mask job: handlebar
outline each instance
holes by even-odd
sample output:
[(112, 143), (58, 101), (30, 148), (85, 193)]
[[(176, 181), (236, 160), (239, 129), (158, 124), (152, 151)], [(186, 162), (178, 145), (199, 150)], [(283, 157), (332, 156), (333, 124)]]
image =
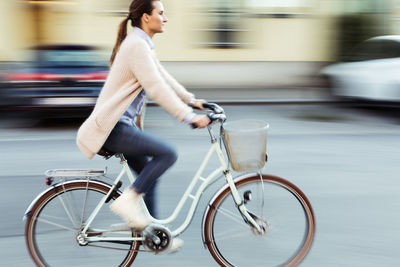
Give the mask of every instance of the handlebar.
[(212, 113), (208, 114), (209, 119), (210, 117), (211, 123), (217, 121), (221, 122), (225, 122), (226, 118), (226, 115), (224, 114), (219, 114)]
[[(224, 114), (224, 112), (223, 108), (218, 105), (219, 104), (213, 103), (211, 103), (207, 102), (202, 104), (203, 108), (207, 109), (214, 112), (214, 113), (219, 114)], [(188, 105), (193, 108), (198, 109), (198, 108), (190, 104)]]
[[(207, 102), (202, 104), (203, 108), (210, 110), (211, 112), (207, 114), (207, 115), (211, 122), (210, 124), (217, 121), (222, 122), (223, 122), (226, 120), (226, 116), (224, 112), (224, 109), (217, 104), (215, 103), (209, 103)], [(190, 124), (193, 129), (197, 128), (198, 127), (194, 124), (192, 123)], [(193, 108), (197, 108), (195, 107), (191, 105)]]
[(224, 114), (224, 112), (223, 108), (218, 105), (215, 103), (209, 103), (207, 102), (202, 104), (203, 108), (209, 109), (210, 110), (217, 114)]

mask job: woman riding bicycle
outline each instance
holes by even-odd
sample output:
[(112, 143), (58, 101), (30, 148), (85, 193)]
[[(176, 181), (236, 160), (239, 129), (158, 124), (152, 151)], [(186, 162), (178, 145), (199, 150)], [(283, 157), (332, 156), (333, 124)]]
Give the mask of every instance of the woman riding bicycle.
[[(145, 214), (140, 205), (141, 198), (145, 195), (151, 196), (144, 199), (150, 212), (154, 217), (154, 208), (152, 196), (154, 191), (155, 182), (176, 160), (177, 156), (174, 148), (164, 141), (138, 128), (146, 95), (182, 122), (193, 124), (200, 128), (206, 127), (210, 122), (209, 118), (205, 115), (196, 115), (188, 105), (201, 109), (205, 100), (196, 99), (165, 70), (157, 59), (153, 50), (152, 36), (157, 33), (162, 33), (164, 25), (167, 21), (162, 3), (158, 0), (133, 0), (130, 5), (128, 16), (120, 24), (117, 40), (110, 61), (111, 69), (92, 113), (79, 129), (77, 137), (77, 144), (81, 151), (90, 159), (101, 150), (111, 151), (115, 153), (122, 153), (128, 161), (129, 165), (137, 174), (137, 180), (111, 205), (112, 211), (122, 217), (132, 228), (143, 229), (150, 223), (150, 218)], [(130, 19), (133, 28), (131, 32), (127, 34), (127, 24)]]

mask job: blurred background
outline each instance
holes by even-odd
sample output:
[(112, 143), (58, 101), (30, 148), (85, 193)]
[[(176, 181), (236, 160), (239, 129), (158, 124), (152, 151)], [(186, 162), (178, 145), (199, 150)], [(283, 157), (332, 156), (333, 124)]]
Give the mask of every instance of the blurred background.
[[(400, 0), (195, 0), (164, 0), (164, 4), (169, 21), (164, 34), (155, 35), (155, 47), (160, 59), (177, 79), (188, 88), (236, 88), (244, 91), (249, 88), (285, 87), (324, 88), (333, 96), (376, 99), (378, 94), (391, 95), (380, 99), (398, 101), (400, 97), (397, 71), (393, 71), (378, 81), (373, 80), (374, 88), (365, 88), (363, 93), (353, 92), (355, 87), (364, 86), (351, 81), (370, 76), (364, 70), (365, 63), (352, 67), (341, 66), (335, 71), (322, 69), (335, 61), (348, 61), (350, 55), (354, 61), (364, 61), (368, 59), (395, 58), (400, 55), (400, 40), (395, 38), (389, 40), (393, 44), (373, 45), (369, 48), (356, 48), (360, 43), (372, 37), (399, 34)], [(11, 110), (56, 108), (65, 110), (72, 115), (87, 114), (92, 106), (106, 76), (109, 56), (115, 40), (118, 24), (126, 15), (129, 0), (100, 1), (88, 0), (48, 0), (42, 1), (2, 0), (0, 4), (0, 78), (1, 108)], [(385, 61), (380, 69), (390, 64)], [(390, 55), (382, 53), (388, 50), (392, 51)], [(354, 70), (358, 73), (351, 73), (350, 69)]]

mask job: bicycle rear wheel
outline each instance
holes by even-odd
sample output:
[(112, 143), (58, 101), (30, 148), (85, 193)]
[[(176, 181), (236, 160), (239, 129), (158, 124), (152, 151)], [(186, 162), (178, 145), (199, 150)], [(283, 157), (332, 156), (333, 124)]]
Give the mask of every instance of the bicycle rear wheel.
[(215, 260), (222, 266), (296, 266), (307, 254), (311, 246), (315, 230), (315, 221), (313, 211), (310, 203), (306, 196), (293, 184), (281, 178), (268, 175), (259, 176), (253, 174), (235, 179), (235, 183), (239, 193), (245, 200), (251, 191), (251, 198), (245, 205), (248, 211), (256, 216), (258, 224), (265, 229), (264, 234), (259, 234), (256, 229), (252, 229), (249, 224), (244, 221), (233, 200), (229, 186), (225, 187), (219, 191), (210, 203), (204, 218), (204, 233), (205, 243)]
[[(25, 235), (27, 247), (30, 254), (37, 266), (100, 266), (130, 266), (136, 257), (140, 242), (127, 242), (123, 243), (109, 242), (95, 242), (84, 245), (78, 243), (78, 235), (81, 229), (83, 229), (85, 222), (103, 197), (111, 190), (109, 186), (97, 181), (70, 181), (56, 186), (42, 195), (35, 203), (28, 215), (25, 228)], [(112, 224), (121, 222), (118, 217), (111, 212), (108, 207), (112, 200), (108, 204), (105, 203), (88, 229), (88, 233), (94, 235), (98, 234), (99, 229), (109, 229)], [(115, 194), (114, 199), (120, 195)], [(110, 235), (115, 234), (111, 232)]]

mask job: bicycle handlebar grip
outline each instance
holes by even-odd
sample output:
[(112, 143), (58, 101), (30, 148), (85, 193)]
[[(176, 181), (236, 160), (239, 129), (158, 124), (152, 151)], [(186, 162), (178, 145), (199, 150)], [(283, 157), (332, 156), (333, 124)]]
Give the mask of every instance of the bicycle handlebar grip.
[(224, 113), (224, 111), (222, 107), (221, 107), (215, 103), (209, 103), (207, 102), (202, 104), (203, 107), (213, 111), (214, 112), (218, 114), (220, 114)]
[[(224, 112), (223, 108), (216, 104), (217, 103), (211, 103), (207, 102), (202, 104), (203, 108), (208, 109), (212, 111), (217, 114), (223, 114)], [(195, 109), (199, 109), (199, 108), (191, 104), (189, 104), (189, 106)]]
[[(223, 115), (221, 116), (226, 117), (222, 114), (207, 114), (207, 116), (210, 120), (210, 124), (215, 121), (218, 120), (219, 120), (222, 118), (219, 116)], [(192, 129), (196, 129), (199, 127), (195, 124), (197, 123), (191, 123), (189, 124)]]
[[(218, 105), (214, 103), (209, 103), (207, 102), (202, 104), (203, 108), (211, 110), (211, 111), (215, 113), (207, 114), (207, 115), (211, 122), (211, 123), (215, 121), (220, 121), (224, 122), (226, 119), (223, 108)], [(198, 128), (196, 124), (195, 123), (191, 123), (189, 124), (192, 129), (194, 129)], [(190, 104), (188, 105), (192, 107), (193, 108), (198, 109), (198, 108)]]
[(226, 119), (226, 118), (225, 114), (207, 114), (207, 115), (211, 121), (211, 122), (218, 121), (224, 122)]

